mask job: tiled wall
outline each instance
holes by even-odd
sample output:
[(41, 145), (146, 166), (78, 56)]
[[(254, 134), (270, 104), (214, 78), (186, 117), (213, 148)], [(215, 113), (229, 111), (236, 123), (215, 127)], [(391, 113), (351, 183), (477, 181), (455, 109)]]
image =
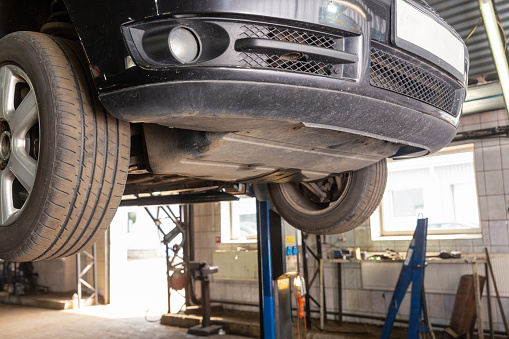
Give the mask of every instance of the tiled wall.
[(34, 262), (34, 272), (39, 274), (38, 281), (39, 285), (48, 287), (51, 292), (64, 292), (76, 290), (76, 260), (75, 255), (71, 257), (47, 261), (42, 261)]
[[(216, 243), (216, 237), (221, 237), (221, 226), (220, 203), (209, 203), (207, 204), (198, 204), (194, 206), (194, 223), (195, 230), (194, 234), (195, 246), (195, 260), (200, 261), (205, 261), (210, 264), (213, 264), (212, 253), (217, 250), (236, 250), (240, 247), (249, 250), (256, 250), (257, 246), (256, 243), (246, 244), (240, 244)], [(222, 280), (213, 279), (210, 285), (211, 299), (216, 300), (258, 304), (258, 282)], [(239, 310), (257, 311), (258, 307), (246, 306), (240, 306), (224, 305), (228, 308), (233, 308)], [(228, 269), (225, 266), (218, 269)]]
[[(472, 141), (475, 148), (475, 161), (482, 230), (482, 239), (440, 240), (428, 240), (428, 251), (433, 252), (443, 250), (459, 250), (465, 253), (482, 253), (486, 246), (491, 253), (509, 253), (508, 209), (509, 205), (509, 138), (503, 137), (492, 138)], [(344, 312), (378, 316), (385, 316), (392, 293), (363, 289), (360, 265), (344, 264), (342, 270), (342, 281), (343, 285), (342, 296)], [(234, 250), (239, 246), (255, 249), (255, 244), (215, 244), (215, 238), (220, 235), (220, 204), (201, 204), (195, 206), (195, 233), (196, 259), (212, 262), (212, 251), (217, 250)], [(369, 220), (354, 230), (339, 236), (327, 236), (323, 245), (324, 251), (330, 250), (331, 244), (342, 248), (357, 247), (367, 251), (382, 251), (389, 248), (404, 252), (408, 249), (409, 241), (396, 240), (388, 241), (372, 241)], [(257, 282), (222, 281), (214, 280), (211, 286), (212, 298), (218, 300), (229, 300), (238, 302), (257, 303), (258, 297)], [(505, 110), (465, 116), (461, 121), (460, 132), (508, 125), (508, 118)], [(428, 294), (430, 316), (435, 323), (448, 324), (455, 298), (454, 294)], [(336, 285), (337, 269), (334, 264), (327, 264), (325, 270), (325, 282), (329, 311), (337, 311), (338, 298)], [(492, 305), (496, 330), (502, 330), (502, 321), (494, 298)], [(406, 297), (400, 311), (400, 317), (404, 319), (409, 313), (410, 298)], [(318, 299), (320, 293), (316, 282), (310, 293)], [(509, 316), (509, 298), (502, 298), (505, 312)], [(244, 310), (257, 310), (253, 307), (231, 305), (228, 307)], [(483, 311), (487, 329), (487, 315), (486, 298), (483, 299)], [(371, 320), (345, 317), (348, 321), (376, 322)], [(316, 269), (316, 264), (310, 261), (311, 273)], [(314, 247), (313, 236), (308, 243)]]

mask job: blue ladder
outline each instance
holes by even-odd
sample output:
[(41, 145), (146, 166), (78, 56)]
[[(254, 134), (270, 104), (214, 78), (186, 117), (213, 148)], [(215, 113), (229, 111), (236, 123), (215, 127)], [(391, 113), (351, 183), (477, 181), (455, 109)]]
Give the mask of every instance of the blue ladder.
[[(430, 334), (434, 337), (430, 328), (425, 302), (424, 285), (425, 266), (426, 242), (428, 223), (428, 218), (420, 218), (417, 222), (417, 226), (410, 245), (395, 289), (392, 297), (388, 312), (380, 338), (383, 339), (389, 339), (397, 313), (409, 286), (412, 282), (411, 303), (408, 337), (410, 339), (415, 339), (419, 337), (419, 332), (423, 334), (425, 333)], [(424, 311), (424, 323), (420, 322)]]

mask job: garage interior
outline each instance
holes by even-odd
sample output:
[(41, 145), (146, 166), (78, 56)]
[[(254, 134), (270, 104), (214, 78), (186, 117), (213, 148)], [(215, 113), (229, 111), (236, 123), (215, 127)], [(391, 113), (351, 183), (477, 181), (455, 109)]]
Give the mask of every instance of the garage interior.
[[(507, 64), (507, 37), (509, 33), (509, 0), (486, 0), (474, 1), (428, 0), (429, 5), (451, 24), (466, 42), (470, 56), (469, 85), (457, 136), (449, 146), (433, 156), (389, 163), (389, 180), (382, 204), (364, 224), (351, 231), (337, 235), (311, 235), (296, 230), (283, 220), (264, 202), (248, 196), (251, 187), (239, 185), (246, 195), (194, 196), (185, 198), (160, 192), (125, 197), (106, 235), (93, 246), (73, 257), (30, 263), (0, 262), (0, 338), (93, 338), (186, 338), (201, 336), (233, 338), (250, 337), (275, 338), (415, 338), (508, 338), (509, 310), (509, 75)], [(480, 8), (484, 2), (496, 4), (498, 35), (488, 34)], [(494, 58), (496, 44), (506, 52)]]

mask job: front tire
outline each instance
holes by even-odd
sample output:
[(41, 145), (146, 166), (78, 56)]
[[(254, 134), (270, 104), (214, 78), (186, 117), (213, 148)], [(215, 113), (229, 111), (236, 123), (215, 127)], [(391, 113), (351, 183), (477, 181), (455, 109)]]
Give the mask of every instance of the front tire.
[(354, 229), (370, 217), (380, 203), (384, 194), (387, 178), (387, 168), (386, 159), (358, 171), (345, 173), (325, 179), (319, 182), (309, 183), (295, 183), (269, 184), (268, 189), (271, 200), (275, 208), (284, 219), (299, 230), (314, 234), (333, 234), (342, 233)]
[[(0, 39), (0, 123), (3, 131), (10, 131), (12, 138), (0, 139), (0, 157), (3, 162), (0, 171), (0, 258), (12, 261), (27, 261), (52, 259), (69, 256), (78, 252), (101, 237), (109, 225), (119, 205), (126, 181), (129, 157), (129, 125), (114, 118), (105, 112), (98, 100), (88, 70), (83, 67), (81, 51), (69, 41), (57, 39), (44, 34), (29, 32), (17, 32)], [(16, 124), (24, 120), (24, 125)]]

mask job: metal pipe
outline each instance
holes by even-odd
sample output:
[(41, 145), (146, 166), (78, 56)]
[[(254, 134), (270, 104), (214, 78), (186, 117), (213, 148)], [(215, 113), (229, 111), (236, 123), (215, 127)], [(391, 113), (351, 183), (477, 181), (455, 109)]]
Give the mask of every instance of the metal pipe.
[(479, 4), (490, 45), (503, 93), (506, 109), (509, 116), (509, 67), (507, 61), (505, 48), (500, 33), (497, 19), (494, 6), (492, 0), (479, 0)]
[(337, 267), (337, 280), (338, 278), (337, 285), (338, 283), (337, 289), (338, 297), (337, 304), (339, 316), (338, 319), (338, 324), (340, 327), (343, 323), (343, 319), (342, 292), (342, 264), (338, 262)]
[(76, 256), (76, 262), (77, 282), (77, 286), (78, 304), (78, 308), (81, 308), (82, 291), (81, 278), (81, 253), (77, 253)]
[(303, 269), (304, 278), (306, 291), (306, 297), (305, 295), (306, 301), (305, 307), (306, 319), (306, 324), (309, 328), (311, 325), (311, 308), (310, 291), (310, 287), (308, 267), (307, 239), (304, 236), (303, 232), (301, 232), (302, 243), (302, 247)]
[(489, 322), (490, 339), (494, 339), (493, 319), (492, 318), (491, 297), (490, 284), (490, 280), (488, 272), (489, 268), (487, 263), (484, 264), (485, 272), (485, 282), (487, 290), (487, 295), (486, 300), (487, 298), (487, 303)]
[(95, 305), (98, 305), (99, 303), (99, 298), (98, 300), (99, 294), (97, 276), (97, 250), (96, 248), (97, 244), (94, 244), (93, 247), (92, 252), (93, 250), (93, 271), (94, 291), (94, 301)]

